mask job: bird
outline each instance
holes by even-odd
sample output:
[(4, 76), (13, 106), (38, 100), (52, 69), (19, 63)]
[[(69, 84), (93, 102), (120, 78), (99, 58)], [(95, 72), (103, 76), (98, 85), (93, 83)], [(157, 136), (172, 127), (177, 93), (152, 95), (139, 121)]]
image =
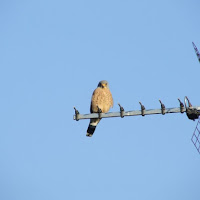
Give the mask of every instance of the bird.
[[(103, 80), (99, 82), (97, 87), (94, 91), (92, 95), (90, 109), (90, 113), (97, 113), (101, 112), (103, 113), (107, 113), (112, 106), (113, 108), (113, 98), (111, 93), (109, 87), (108, 81), (104, 80)], [(97, 126), (101, 119), (97, 118), (93, 118), (95, 119), (90, 119), (90, 122), (87, 131), (86, 136), (91, 137), (92, 137), (93, 134)]]

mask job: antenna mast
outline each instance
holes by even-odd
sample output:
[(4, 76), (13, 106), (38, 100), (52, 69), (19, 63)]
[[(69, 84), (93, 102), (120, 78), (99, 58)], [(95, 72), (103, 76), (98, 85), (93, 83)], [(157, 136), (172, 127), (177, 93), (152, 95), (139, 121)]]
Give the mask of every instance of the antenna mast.
[(195, 44), (193, 43), (195, 42), (192, 42), (195, 52), (200, 63), (200, 54)]

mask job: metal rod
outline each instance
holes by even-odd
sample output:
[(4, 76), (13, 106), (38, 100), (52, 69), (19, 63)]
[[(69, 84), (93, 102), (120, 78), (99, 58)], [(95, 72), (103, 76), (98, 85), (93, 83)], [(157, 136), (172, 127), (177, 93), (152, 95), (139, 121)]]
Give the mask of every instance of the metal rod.
[(192, 42), (195, 52), (200, 63), (200, 54), (195, 44), (193, 43), (195, 42)]
[(124, 109), (120, 104), (119, 102), (118, 104), (120, 108), (120, 117), (123, 118), (124, 116)]
[(78, 121), (79, 119), (79, 111), (74, 107), (75, 112), (74, 119), (74, 120)]
[(141, 115), (144, 116), (145, 116), (145, 109), (144, 105), (140, 102), (139, 103), (141, 106)]
[(180, 112), (183, 113), (184, 111), (183, 112), (184, 108), (184, 105), (178, 97), (178, 100), (180, 104)]
[[(163, 109), (151, 109), (147, 110), (141, 110), (125, 111), (123, 112), (123, 116), (131, 116), (148, 115), (159, 114), (163, 114)], [(186, 108), (182, 108), (180, 111), (180, 107), (176, 107), (178, 108), (165, 108), (165, 114), (176, 113), (181, 113), (186, 112)], [(86, 119), (99, 118), (99, 113), (94, 113), (90, 114), (78, 114), (78, 119)], [(101, 118), (119, 117), (121, 117), (121, 112), (111, 112), (107, 113), (101, 113)], [(199, 113), (200, 111), (200, 106), (193, 106), (192, 109), (196, 109)], [(75, 120), (77, 119), (75, 114), (73, 117), (74, 121)]]
[(165, 105), (163, 104), (161, 100), (159, 100), (159, 101), (161, 105), (162, 115), (166, 114), (165, 113)]

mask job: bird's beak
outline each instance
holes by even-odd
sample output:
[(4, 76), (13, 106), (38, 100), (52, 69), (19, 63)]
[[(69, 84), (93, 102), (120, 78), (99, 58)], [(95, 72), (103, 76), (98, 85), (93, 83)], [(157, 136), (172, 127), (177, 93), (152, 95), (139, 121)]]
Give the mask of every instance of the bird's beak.
[(103, 88), (107, 87), (106, 86), (106, 84), (102, 84)]

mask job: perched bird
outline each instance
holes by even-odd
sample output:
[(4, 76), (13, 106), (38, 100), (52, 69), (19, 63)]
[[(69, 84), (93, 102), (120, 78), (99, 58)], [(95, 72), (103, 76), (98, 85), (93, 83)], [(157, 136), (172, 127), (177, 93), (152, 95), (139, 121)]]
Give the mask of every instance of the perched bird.
[[(91, 113), (98, 113), (100, 109), (102, 113), (104, 113), (108, 112), (111, 107), (113, 107), (113, 100), (112, 95), (110, 91), (108, 82), (104, 80), (103, 80), (101, 81), (100, 81), (97, 87), (94, 91), (92, 96), (90, 110)], [(95, 130), (97, 125), (100, 121), (100, 119), (90, 119), (90, 122), (88, 127), (86, 136), (87, 136), (91, 137), (93, 134)]]

